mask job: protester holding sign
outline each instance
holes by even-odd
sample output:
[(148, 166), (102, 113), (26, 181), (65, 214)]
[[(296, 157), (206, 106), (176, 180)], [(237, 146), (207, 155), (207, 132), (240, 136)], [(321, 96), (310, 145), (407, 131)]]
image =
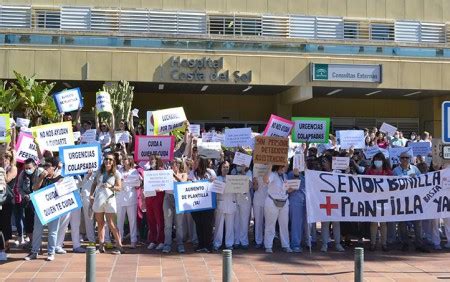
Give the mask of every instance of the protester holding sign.
[[(384, 154), (380, 152), (375, 155), (372, 159), (371, 167), (367, 170), (366, 175), (393, 175), (392, 171), (390, 168), (389, 161), (385, 158)], [(371, 243), (370, 250), (375, 252), (376, 248), (376, 239), (378, 231), (378, 222), (370, 222), (370, 237)], [(383, 252), (384, 251), (388, 251), (387, 242), (387, 222), (380, 222), (380, 239)]]
[(243, 166), (236, 166), (235, 175), (245, 175), (248, 179), (243, 188), (245, 192), (236, 194), (237, 208), (235, 215), (234, 226), (234, 246), (237, 248), (248, 249), (249, 245), (248, 234), (248, 230), (249, 226), (248, 223), (250, 220), (252, 202), (251, 197), (249, 190), (253, 185), (252, 180), (252, 173), (247, 167)]
[(284, 183), (287, 179), (285, 172), (285, 166), (281, 165), (272, 166), (271, 172), (265, 175), (263, 180), (268, 186), (268, 197), (266, 198), (264, 210), (265, 222), (264, 244), (266, 253), (273, 253), (272, 249), (275, 232), (275, 227), (278, 220), (281, 243), (283, 250), (288, 253), (292, 252), (290, 245), (288, 224), (289, 222), (289, 204), (288, 195), (284, 188)]
[[(156, 190), (156, 193), (151, 196), (146, 196), (145, 200), (147, 211), (147, 222), (149, 230), (148, 235), (148, 240), (150, 243), (146, 249), (150, 249), (163, 250), (165, 237), (164, 234), (164, 218), (163, 205), (165, 193), (162, 186), (160, 189)], [(165, 170), (164, 164), (160, 156), (156, 156), (156, 163), (155, 170)]]
[[(14, 194), (13, 191), (16, 181), (17, 173), (17, 168), (15, 162), (14, 156), (9, 150), (2, 156), (0, 156), (0, 169), (5, 170), (3, 171), (4, 177), (1, 179), (5, 181), (3, 186), (3, 181), (0, 181), (0, 190), (2, 190), (0, 193), (0, 232), (3, 233), (3, 236), (6, 243), (6, 248), (9, 248), (8, 243), (9, 240), (12, 239), (11, 218), (14, 206), (13, 203)], [(1, 255), (0, 258), (1, 261)]]
[[(235, 222), (235, 214), (237, 210), (236, 201), (236, 193), (225, 193), (225, 190), (223, 194), (217, 193), (217, 204), (215, 218), (214, 240), (213, 245), (214, 250), (218, 251), (222, 245), (224, 233), (224, 227), (226, 232), (225, 235), (225, 248), (229, 249), (233, 249), (233, 245), (235, 241), (235, 230), (234, 226)], [(225, 161), (220, 163), (218, 171), (218, 175), (216, 180), (226, 182), (226, 177), (230, 171), (230, 166), (229, 162)]]
[(125, 237), (124, 231), (125, 217), (128, 218), (130, 234), (131, 247), (132, 249), (136, 248), (137, 242), (137, 190), (141, 186), (142, 178), (139, 173), (135, 168), (134, 159), (133, 155), (126, 155), (122, 161), (122, 167), (118, 168), (122, 178), (122, 187), (121, 191), (117, 193), (117, 226), (121, 238)]
[[(56, 158), (49, 158), (45, 160), (44, 169), (40, 174), (36, 174), (37, 177), (33, 180), (32, 190), (36, 191), (47, 186), (56, 183), (63, 177), (57, 173), (59, 162)], [(41, 247), (42, 240), (44, 229), (44, 227), (37, 215), (35, 213), (34, 220), (34, 226), (32, 238), (32, 248), (30, 253), (25, 258), (26, 261), (37, 259), (38, 254)], [(47, 252), (48, 254), (47, 261), (53, 261), (55, 257), (54, 257), (56, 248), (59, 223), (59, 219), (57, 218), (47, 223), (48, 231), (48, 237)], [(34, 208), (37, 209), (36, 205)], [(54, 197), (56, 195), (51, 195)]]
[(107, 153), (104, 157), (103, 163), (100, 169), (96, 174), (95, 179), (92, 185), (91, 190), (90, 197), (92, 209), (94, 211), (96, 220), (98, 225), (99, 249), (101, 253), (105, 253), (105, 215), (106, 217), (106, 221), (116, 241), (116, 249), (111, 253), (116, 254), (123, 254), (121, 237), (114, 221), (114, 218), (117, 212), (116, 195), (117, 192), (121, 191), (121, 176), (117, 168), (116, 161), (113, 154)]
[[(164, 219), (164, 236), (165, 234), (163, 253), (168, 253), (171, 251), (173, 226), (175, 222), (177, 248), (178, 253), (184, 253), (185, 251), (183, 240), (185, 227), (184, 224), (185, 215), (176, 213), (175, 201), (174, 194), (173, 190), (166, 190), (165, 192), (163, 205)], [(173, 176), (176, 182), (186, 182), (188, 177), (186, 170), (187, 170), (184, 160), (177, 158), (171, 162), (171, 167), (173, 172)]]
[(108, 148), (110, 147), (115, 138), (114, 129), (114, 116), (115, 115), (111, 114), (111, 124), (109, 125), (108, 126), (107, 122), (103, 121), (99, 124), (99, 118), (97, 113), (96, 112), (95, 118), (98, 140), (102, 146), (103, 149)]
[[(393, 175), (398, 176), (403, 176), (416, 177), (421, 174), (419, 170), (416, 166), (410, 164), (410, 156), (407, 152), (403, 152), (400, 156), (400, 165), (393, 170)], [(422, 224), (421, 220), (412, 221), (414, 226), (415, 236), (415, 246), (417, 251), (426, 252), (430, 252), (424, 245), (422, 237), (423, 234), (422, 229)], [(399, 222), (398, 227), (400, 235), (400, 238), (402, 242), (402, 251), (409, 251), (409, 242), (410, 240), (408, 235), (406, 222)]]
[[(207, 210), (197, 211), (191, 212), (192, 217), (195, 223), (198, 239), (198, 246), (195, 252), (211, 252), (212, 247), (211, 245), (213, 237), (214, 209), (209, 209)], [(206, 180), (213, 181), (216, 177), (215, 172), (207, 167), (208, 165), (208, 160), (200, 155), (196, 160), (194, 165), (195, 169), (191, 171), (187, 179), (195, 182), (196, 181)]]

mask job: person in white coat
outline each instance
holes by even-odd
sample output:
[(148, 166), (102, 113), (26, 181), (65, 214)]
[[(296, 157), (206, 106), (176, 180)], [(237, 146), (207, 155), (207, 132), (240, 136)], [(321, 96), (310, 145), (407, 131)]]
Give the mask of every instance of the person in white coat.
[(255, 247), (256, 249), (262, 248), (263, 244), (264, 232), (264, 207), (265, 203), (268, 193), (268, 185), (263, 181), (263, 177), (257, 177), (259, 178), (254, 178), (253, 183), (254, 192), (253, 203), (254, 225)]
[[(85, 253), (86, 250), (81, 246), (80, 237), (80, 227), (81, 213), (81, 209), (77, 209), (72, 211), (71, 211), (60, 217), (59, 222), (59, 227), (57, 237), (55, 253), (58, 254), (66, 254), (66, 250), (63, 249), (63, 245), (65, 237), (65, 234), (68, 228), (69, 222), (71, 227), (70, 232), (71, 230), (71, 237), (73, 245), (73, 253)], [(70, 177), (65, 178), (63, 181), (74, 181), (79, 188), (82, 179), (78, 176), (74, 178)]]
[(135, 169), (135, 165), (132, 154), (122, 158), (122, 167), (118, 169), (122, 177), (122, 190), (118, 192), (116, 197), (117, 207), (117, 226), (121, 238), (124, 239), (124, 229), (125, 217), (128, 217), (130, 233), (130, 240), (132, 249), (136, 248), (137, 240), (137, 190), (142, 184), (142, 178), (137, 169)]
[(287, 166), (274, 165), (269, 173), (264, 176), (264, 181), (268, 186), (268, 196), (265, 201), (264, 210), (265, 223), (264, 242), (266, 253), (272, 253), (273, 242), (275, 235), (275, 227), (278, 220), (279, 225), (281, 244), (284, 251), (289, 253), (291, 252), (288, 226), (289, 220), (289, 205), (288, 194), (284, 187), (284, 184), (287, 179), (285, 172)]
[(252, 202), (250, 192), (249, 190), (252, 185), (253, 187), (252, 176), (252, 172), (244, 166), (236, 166), (236, 175), (245, 175), (249, 178), (248, 186), (245, 193), (236, 193), (237, 209), (234, 218), (234, 247), (237, 248), (248, 249), (249, 243), (248, 234), (249, 224), (251, 212)]
[[(214, 233), (213, 250), (218, 251), (222, 245), (224, 232), (224, 226), (226, 231), (225, 238), (225, 247), (228, 249), (233, 249), (233, 243), (235, 242), (234, 233), (235, 214), (237, 209), (236, 200), (236, 193), (227, 193), (225, 190), (223, 194), (218, 193), (216, 194), (217, 204), (215, 216), (215, 226)], [(230, 168), (229, 162), (225, 161), (219, 165), (218, 172), (218, 176), (216, 180), (226, 182), (226, 176), (228, 175)]]

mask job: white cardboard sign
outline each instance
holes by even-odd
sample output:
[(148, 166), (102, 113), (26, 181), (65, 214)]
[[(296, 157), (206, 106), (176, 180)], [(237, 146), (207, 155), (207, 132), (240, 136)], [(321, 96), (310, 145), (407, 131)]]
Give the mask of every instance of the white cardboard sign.
[(207, 158), (216, 159), (220, 159), (221, 151), (222, 153), (221, 143), (219, 142), (203, 142), (197, 146), (199, 155), (203, 155)]
[(174, 189), (174, 184), (173, 171), (171, 170), (152, 170), (148, 171), (144, 171), (144, 191), (148, 191), (147, 192), (160, 190), (161, 191), (169, 191)]
[(224, 193), (241, 193), (241, 194), (249, 192), (249, 180), (248, 176), (244, 175), (228, 175), (227, 174), (225, 183), (226, 185)]
[(16, 118), (16, 127), (20, 127), (18, 128), (24, 127), (28, 128), (30, 123), (30, 120), (29, 119), (21, 118), (17, 117), (19, 118)]
[(247, 168), (250, 167), (251, 162), (252, 160), (252, 156), (250, 155), (245, 154), (240, 152), (236, 152), (233, 159), (233, 164), (234, 164), (247, 167)]
[(333, 157), (332, 160), (332, 169), (335, 170), (345, 170), (349, 167), (349, 163), (350, 159), (349, 157)]
[(225, 129), (225, 133), (224, 144), (225, 147), (234, 147), (247, 146), (251, 146), (252, 133), (251, 128), (238, 128), (234, 129)]
[(102, 91), (100, 91), (96, 93), (96, 105), (97, 113), (106, 112), (112, 113), (112, 107), (111, 102), (110, 95), (108, 92)]
[(94, 143), (98, 143), (98, 141), (96, 139), (97, 130), (95, 129), (88, 129), (82, 134), (80, 139), (81, 141), (81, 143), (89, 144)]
[(81, 108), (83, 107), (83, 99), (81, 95), (81, 92), (79, 88), (75, 88), (73, 89), (67, 89), (57, 93), (53, 94), (53, 97), (56, 105), (58, 109), (59, 113), (76, 111)]
[(190, 124), (189, 127), (189, 132), (193, 134), (193, 136), (198, 137), (200, 136), (200, 124)]
[(187, 120), (183, 107), (179, 107), (177, 108), (172, 108), (161, 110), (153, 111), (154, 131), (154, 135), (159, 135), (169, 133), (174, 130), (183, 127), (185, 121)]
[(391, 125), (387, 123), (383, 123), (381, 127), (380, 126), (380, 131), (387, 134), (389, 136), (394, 136), (394, 135), (397, 130), (397, 128), (396, 127)]
[(54, 152), (59, 151), (59, 146), (74, 145), (74, 139), (71, 122), (63, 122), (61, 123), (56, 123), (33, 127), (31, 129), (38, 143), (41, 150), (48, 150)]
[(344, 130), (340, 131), (337, 131), (338, 140), (341, 147), (341, 149), (349, 149), (354, 146), (354, 149), (364, 149), (365, 147), (365, 142), (364, 131), (362, 130)]
[(210, 187), (210, 191), (213, 192), (221, 194), (223, 194), (226, 186), (225, 182), (223, 182), (219, 180), (214, 180)]

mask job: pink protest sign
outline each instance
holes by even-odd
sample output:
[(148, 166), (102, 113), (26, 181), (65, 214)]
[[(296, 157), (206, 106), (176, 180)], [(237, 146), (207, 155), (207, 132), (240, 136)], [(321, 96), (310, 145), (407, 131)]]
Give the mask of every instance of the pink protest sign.
[(288, 137), (294, 125), (294, 122), (283, 118), (272, 114), (263, 133), (263, 136), (284, 137)]

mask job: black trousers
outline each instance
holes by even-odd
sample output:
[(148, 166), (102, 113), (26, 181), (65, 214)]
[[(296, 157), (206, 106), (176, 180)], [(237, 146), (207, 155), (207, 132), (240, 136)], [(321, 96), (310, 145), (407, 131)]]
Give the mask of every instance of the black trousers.
[(196, 230), (199, 243), (198, 249), (206, 248), (211, 250), (213, 237), (214, 214), (214, 210), (207, 210), (205, 211), (192, 212), (191, 214), (196, 225)]
[(12, 239), (12, 231), (11, 220), (13, 209), (13, 204), (11, 203), (4, 203), (1, 208), (0, 213), (0, 230), (3, 234), (4, 238), (4, 240), (8, 241), (8, 240)]

